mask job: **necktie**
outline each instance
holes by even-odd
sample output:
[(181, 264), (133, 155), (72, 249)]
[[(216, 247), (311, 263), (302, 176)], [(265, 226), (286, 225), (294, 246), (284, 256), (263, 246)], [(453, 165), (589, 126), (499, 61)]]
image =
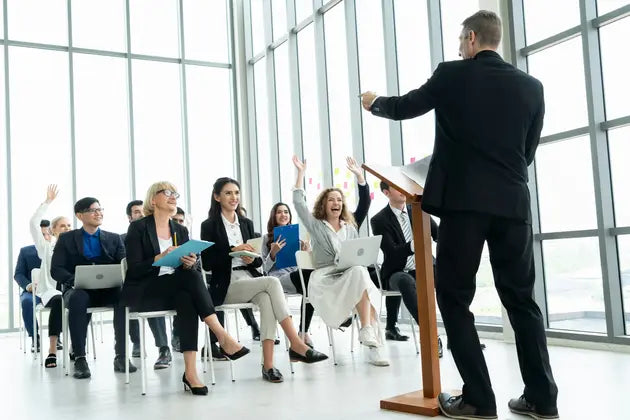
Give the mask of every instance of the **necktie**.
[[(411, 242), (413, 239), (411, 228), (407, 213), (403, 211), (400, 215), (400, 222), (401, 226), (406, 242)], [(415, 266), (414, 255), (408, 256), (406, 264), (404, 270), (407, 271), (414, 270)]]

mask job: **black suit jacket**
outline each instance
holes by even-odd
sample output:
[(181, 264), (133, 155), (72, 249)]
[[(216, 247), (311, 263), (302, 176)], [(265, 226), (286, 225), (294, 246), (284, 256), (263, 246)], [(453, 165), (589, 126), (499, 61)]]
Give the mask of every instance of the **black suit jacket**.
[(422, 210), (439, 216), (448, 211), (470, 211), (516, 219), (531, 221), (527, 166), (533, 161), (543, 124), (544, 108), (543, 86), (538, 80), (507, 63), (494, 51), (482, 51), (473, 59), (440, 63), (432, 76), (423, 86), (400, 97), (378, 97), (371, 107), (372, 114), (396, 120), (412, 118), (435, 109), (436, 131), (434, 150), (430, 165), (422, 202)]
[(77, 265), (108, 264), (115, 264), (120, 263), (125, 256), (125, 250), (119, 234), (109, 232), (102, 230), (100, 232), (101, 256), (93, 260), (87, 259), (83, 253), (83, 229), (77, 229), (64, 233), (60, 236), (54, 248), (51, 263), (51, 276), (62, 286), (63, 290), (73, 287), (74, 283), (75, 269)]
[[(161, 301), (149, 302), (143, 299), (144, 292), (158, 276), (160, 268), (153, 266), (154, 258), (160, 251), (154, 216), (148, 216), (130, 223), (125, 239), (125, 244), (128, 268), (122, 293), (122, 300), (125, 305), (136, 309), (142, 300), (142, 310), (164, 309)], [(170, 220), (171, 235), (176, 234), (178, 245), (182, 245), (189, 240), (189, 234), (186, 227)], [(175, 270), (183, 270), (182, 265)]]
[(35, 244), (21, 248), (20, 250), (14, 273), (14, 279), (25, 292), (27, 284), (32, 283), (31, 272), (33, 268), (40, 268), (41, 264), (41, 260), (38, 256)]
[[(384, 289), (389, 289), (389, 278), (396, 272), (403, 271), (407, 261), (408, 256), (413, 255), (411, 248), (411, 243), (406, 241), (398, 219), (388, 204), (380, 211), (370, 219), (372, 230), (374, 235), (382, 235), (381, 248), (384, 255), (384, 260), (381, 269), (381, 279)], [(436, 243), (438, 239), (438, 224), (431, 218), (431, 236)], [(407, 214), (411, 215), (411, 206), (407, 205)], [(411, 216), (410, 218), (410, 224), (412, 225)]]
[[(226, 230), (221, 215), (204, 220), (201, 225), (200, 234), (200, 239), (213, 242), (215, 244), (202, 252), (202, 261), (204, 270), (208, 271), (212, 271), (212, 276), (209, 282), (209, 288), (212, 299), (215, 305), (221, 305), (224, 301), (230, 283), (232, 271), (232, 258), (228, 255), (231, 251)], [(238, 218), (241, 232), (244, 243), (255, 237), (254, 227), (252, 221), (239, 215)], [(262, 258), (256, 258), (252, 263), (247, 266), (250, 273), (255, 277), (262, 276), (257, 268), (262, 266)]]

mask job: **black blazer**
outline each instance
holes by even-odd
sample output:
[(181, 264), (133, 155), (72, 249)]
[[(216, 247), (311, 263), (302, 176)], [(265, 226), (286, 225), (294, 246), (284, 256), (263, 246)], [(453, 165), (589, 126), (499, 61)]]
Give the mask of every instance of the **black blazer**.
[[(381, 248), (384, 255), (384, 260), (381, 269), (381, 279), (384, 289), (389, 289), (389, 279), (391, 275), (397, 272), (403, 271), (407, 261), (408, 256), (413, 255), (410, 242), (406, 241), (398, 220), (396, 216), (388, 204), (380, 211), (372, 217), (370, 221), (374, 235), (382, 235)], [(438, 236), (438, 225), (431, 217), (431, 235), (434, 241), (437, 242)], [(411, 206), (407, 205), (407, 215), (411, 215)], [(412, 225), (411, 216), (410, 219), (410, 224)]]
[[(232, 258), (228, 255), (231, 251), (226, 230), (221, 215), (207, 219), (201, 224), (200, 239), (213, 242), (215, 244), (202, 252), (202, 261), (204, 270), (208, 271), (212, 271), (212, 276), (209, 282), (209, 288), (212, 299), (215, 305), (219, 305), (223, 304), (230, 283), (232, 271)], [(244, 243), (255, 237), (253, 222), (249, 219), (239, 215), (238, 218), (241, 232)], [(262, 258), (256, 258), (252, 263), (247, 266), (250, 273), (255, 277), (262, 276), (257, 268), (262, 266)]]
[[(160, 267), (153, 267), (154, 257), (160, 253), (160, 249), (157, 234), (154, 216), (148, 216), (130, 223), (125, 239), (125, 247), (127, 251), (127, 264), (128, 268), (122, 293), (123, 304), (137, 309), (142, 301), (142, 310), (157, 310), (164, 309), (162, 301), (148, 302), (143, 299), (144, 292), (158, 276)], [(178, 245), (182, 245), (189, 240), (188, 230), (185, 226), (169, 221), (171, 235), (176, 234)], [(175, 270), (183, 270), (182, 265)], [(199, 270), (199, 266), (192, 268)]]
[(41, 264), (41, 260), (38, 256), (35, 244), (21, 248), (20, 250), (14, 273), (14, 279), (25, 292), (27, 284), (32, 283), (31, 272), (33, 268), (40, 268)]
[(51, 263), (51, 276), (62, 286), (63, 290), (73, 287), (74, 283), (75, 268), (79, 265), (106, 264), (115, 264), (120, 263), (125, 256), (125, 250), (122, 242), (118, 234), (100, 230), (101, 256), (96, 259), (92, 260), (86, 258), (83, 253), (83, 228), (64, 233), (60, 236), (54, 248)]
[(538, 80), (507, 63), (494, 51), (481, 51), (472, 59), (441, 63), (427, 82), (419, 88), (399, 97), (378, 97), (370, 108), (374, 115), (397, 120), (412, 118), (435, 109), (436, 130), (435, 143), (422, 202), (422, 209), (437, 216), (450, 211), (470, 211), (516, 219), (531, 221), (527, 166), (533, 161), (543, 124), (544, 108), (543, 86)]
[(367, 216), (371, 202), (369, 186), (368, 186), (367, 181), (365, 185), (358, 185), (358, 200), (357, 207), (353, 213), (354, 218), (357, 224), (357, 227), (360, 228), (360, 227)]

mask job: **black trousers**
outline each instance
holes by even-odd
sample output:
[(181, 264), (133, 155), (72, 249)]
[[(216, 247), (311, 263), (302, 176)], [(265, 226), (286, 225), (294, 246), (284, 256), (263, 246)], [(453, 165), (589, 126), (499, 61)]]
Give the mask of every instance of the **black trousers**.
[(180, 268), (172, 274), (159, 276), (151, 281), (150, 285), (145, 289), (142, 300), (146, 303), (140, 303), (138, 310), (176, 309), (177, 314), (177, 324), (181, 351), (198, 351), (198, 319), (202, 320), (215, 313), (213, 302), (199, 271)]
[(85, 349), (87, 329), (91, 315), (86, 312), (88, 307), (103, 306), (113, 306), (114, 312), (113, 322), (115, 337), (115, 354), (118, 356), (125, 356), (124, 328), (125, 330), (125, 312), (124, 308), (120, 303), (121, 288), (112, 288), (110, 289), (87, 290), (83, 289), (70, 289), (65, 292), (64, 297), (69, 313), (69, 327), (73, 351), (76, 357), (80, 357), (85, 356)]
[(531, 226), (524, 222), (478, 213), (462, 212), (446, 214), (441, 217), (437, 250), (437, 267), (436, 285), (437, 299), (455, 363), (464, 382), (463, 393), (465, 401), (480, 408), (496, 408), (496, 403), (488, 371), (474, 323), (474, 317), (469, 308), (475, 293), (475, 275), (479, 265), (484, 243), (488, 244), (495, 285), (502, 304), (506, 309), (515, 334), (517, 352), (522, 378), (525, 385), (524, 394), (529, 401), (539, 406), (556, 407), (557, 389), (550, 366), (542, 314), (532, 295), (535, 279), (533, 252), (533, 238)]
[(61, 333), (62, 329), (62, 299), (61, 295), (56, 295), (51, 298), (46, 304), (46, 308), (50, 308), (49, 319), (48, 324), (49, 332), (49, 336), (55, 336), (59, 337)]
[[(154, 338), (155, 346), (159, 348), (163, 347), (168, 346), (168, 340), (166, 332), (165, 321), (165, 317), (160, 317), (158, 318), (150, 318), (146, 321), (148, 323)], [(139, 324), (138, 320), (131, 320), (129, 328), (129, 335), (131, 340), (134, 345), (139, 345), (140, 341), (139, 334)], [(173, 331), (176, 329), (173, 327)]]
[[(299, 330), (297, 331), (302, 331), (302, 327), (304, 327), (304, 331), (307, 332), (310, 326), (314, 312), (313, 306), (309, 303), (307, 303), (305, 309), (305, 314), (304, 319), (300, 318)], [(304, 295), (299, 274), (299, 271), (295, 271), (290, 274), (290, 279), (296, 289), (300, 294)], [(311, 274), (314, 270), (303, 270), (303, 272), (305, 287), (308, 288), (309, 279)]]

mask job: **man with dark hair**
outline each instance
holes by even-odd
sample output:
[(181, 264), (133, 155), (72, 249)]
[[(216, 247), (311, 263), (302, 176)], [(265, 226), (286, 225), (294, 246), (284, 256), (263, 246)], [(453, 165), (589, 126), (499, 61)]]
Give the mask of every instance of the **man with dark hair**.
[[(168, 368), (172, 361), (172, 356), (169, 348), (164, 316), (156, 318), (150, 318), (147, 320), (155, 341), (155, 345), (159, 350), (158, 358), (154, 364), (154, 369), (158, 370)], [(139, 329), (139, 322), (136, 320), (130, 320), (129, 336), (133, 344), (132, 353), (132, 357), (137, 358), (141, 357)], [(144, 217), (143, 204), (143, 200), (133, 200), (126, 205), (126, 213), (130, 223)], [(121, 235), (121, 239), (125, 244), (126, 233)]]
[(181, 207), (177, 207), (176, 213), (172, 218), (172, 220), (181, 225), (184, 225), (185, 223), (185, 212)]
[[(86, 197), (76, 202), (74, 206), (75, 215), (82, 223), (82, 227), (62, 234), (55, 245), (51, 263), (51, 276), (61, 285), (69, 315), (69, 326), (75, 360), (74, 377), (78, 379), (89, 378), (91, 373), (86, 360), (85, 353), (87, 330), (90, 318), (86, 311), (89, 306), (113, 306), (114, 312), (113, 322), (115, 337), (115, 348), (114, 371), (125, 372), (125, 313), (124, 307), (119, 302), (121, 288), (94, 289), (90, 290), (74, 289), (75, 270), (78, 265), (107, 264), (119, 264), (125, 256), (125, 250), (119, 235), (101, 230), (104, 209), (96, 198)], [(130, 363), (129, 370), (134, 373), (137, 369)]]
[(501, 36), (501, 20), (492, 12), (480, 11), (464, 21), (460, 37), (459, 53), (465, 60), (441, 63), (423, 86), (400, 97), (377, 97), (372, 91), (362, 94), (363, 107), (378, 116), (396, 120), (412, 118), (435, 109), (436, 139), (422, 200), (423, 210), (440, 218), (436, 273), (437, 299), (454, 359), (464, 383), (462, 396), (441, 393), (437, 401), (446, 417), (462, 419), (496, 419), (496, 402), (485, 360), (483, 356), (470, 307), (475, 291), (475, 278), (484, 245), (487, 241), (497, 291), (508, 314), (515, 334), (518, 359), (525, 388), (522, 396), (507, 403), (512, 412), (547, 419), (558, 418), (557, 389), (550, 365), (542, 314), (532, 295), (535, 279), (530, 200), (528, 186), (528, 166), (533, 162), (543, 124), (544, 108), (543, 86), (538, 80), (506, 63), (496, 52)]

